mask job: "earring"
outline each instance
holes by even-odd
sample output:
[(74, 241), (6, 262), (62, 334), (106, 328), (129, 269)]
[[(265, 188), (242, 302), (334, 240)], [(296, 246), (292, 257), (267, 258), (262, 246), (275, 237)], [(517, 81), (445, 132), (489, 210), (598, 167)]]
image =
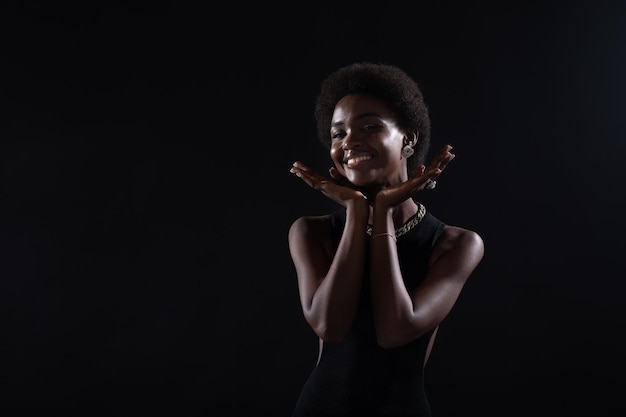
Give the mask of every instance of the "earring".
[(408, 159), (409, 157), (413, 155), (414, 151), (413, 147), (407, 144), (402, 149), (401, 154), (403, 157)]

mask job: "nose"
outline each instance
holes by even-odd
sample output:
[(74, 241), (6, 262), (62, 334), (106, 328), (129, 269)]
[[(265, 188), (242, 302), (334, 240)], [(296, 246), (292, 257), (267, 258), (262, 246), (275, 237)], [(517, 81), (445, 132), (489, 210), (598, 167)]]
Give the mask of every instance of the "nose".
[(345, 136), (343, 140), (342, 147), (342, 149), (346, 150), (349, 149), (353, 149), (357, 147), (362, 145), (363, 142), (361, 136), (355, 133), (356, 132), (348, 131)]

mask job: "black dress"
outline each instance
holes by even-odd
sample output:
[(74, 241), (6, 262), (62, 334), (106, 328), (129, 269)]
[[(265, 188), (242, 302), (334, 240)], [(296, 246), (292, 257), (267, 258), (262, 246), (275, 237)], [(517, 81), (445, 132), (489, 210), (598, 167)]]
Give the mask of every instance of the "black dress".
[[(336, 343), (325, 342), (319, 362), (305, 383), (295, 406), (292, 417), (383, 417), (430, 417), (431, 413), (424, 387), (423, 372), (428, 345), (435, 328), (403, 347), (384, 349), (377, 344), (372, 316), (368, 272), (366, 272), (357, 313), (351, 329), (343, 341)], [(405, 284), (408, 290), (414, 289), (426, 275), (431, 252), (445, 225), (427, 211), (421, 221), (412, 229), (397, 239), (398, 254)], [(342, 235), (345, 223), (345, 208), (331, 213), (334, 243), (336, 248)]]

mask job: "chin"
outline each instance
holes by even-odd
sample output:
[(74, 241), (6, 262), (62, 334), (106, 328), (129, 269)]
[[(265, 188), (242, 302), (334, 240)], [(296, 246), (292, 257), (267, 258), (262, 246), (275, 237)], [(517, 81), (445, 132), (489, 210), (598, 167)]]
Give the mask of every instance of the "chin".
[(350, 176), (346, 178), (350, 181), (350, 183), (356, 187), (361, 188), (366, 186), (372, 184), (372, 179), (370, 178), (366, 178), (360, 175), (358, 176)]

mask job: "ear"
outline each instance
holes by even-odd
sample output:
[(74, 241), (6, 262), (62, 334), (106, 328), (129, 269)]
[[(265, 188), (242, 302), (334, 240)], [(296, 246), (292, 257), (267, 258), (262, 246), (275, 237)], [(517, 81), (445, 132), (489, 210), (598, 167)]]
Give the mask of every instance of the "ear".
[(419, 136), (419, 132), (417, 130), (413, 131), (407, 130), (404, 137), (404, 143), (409, 145), (413, 147), (417, 144)]

